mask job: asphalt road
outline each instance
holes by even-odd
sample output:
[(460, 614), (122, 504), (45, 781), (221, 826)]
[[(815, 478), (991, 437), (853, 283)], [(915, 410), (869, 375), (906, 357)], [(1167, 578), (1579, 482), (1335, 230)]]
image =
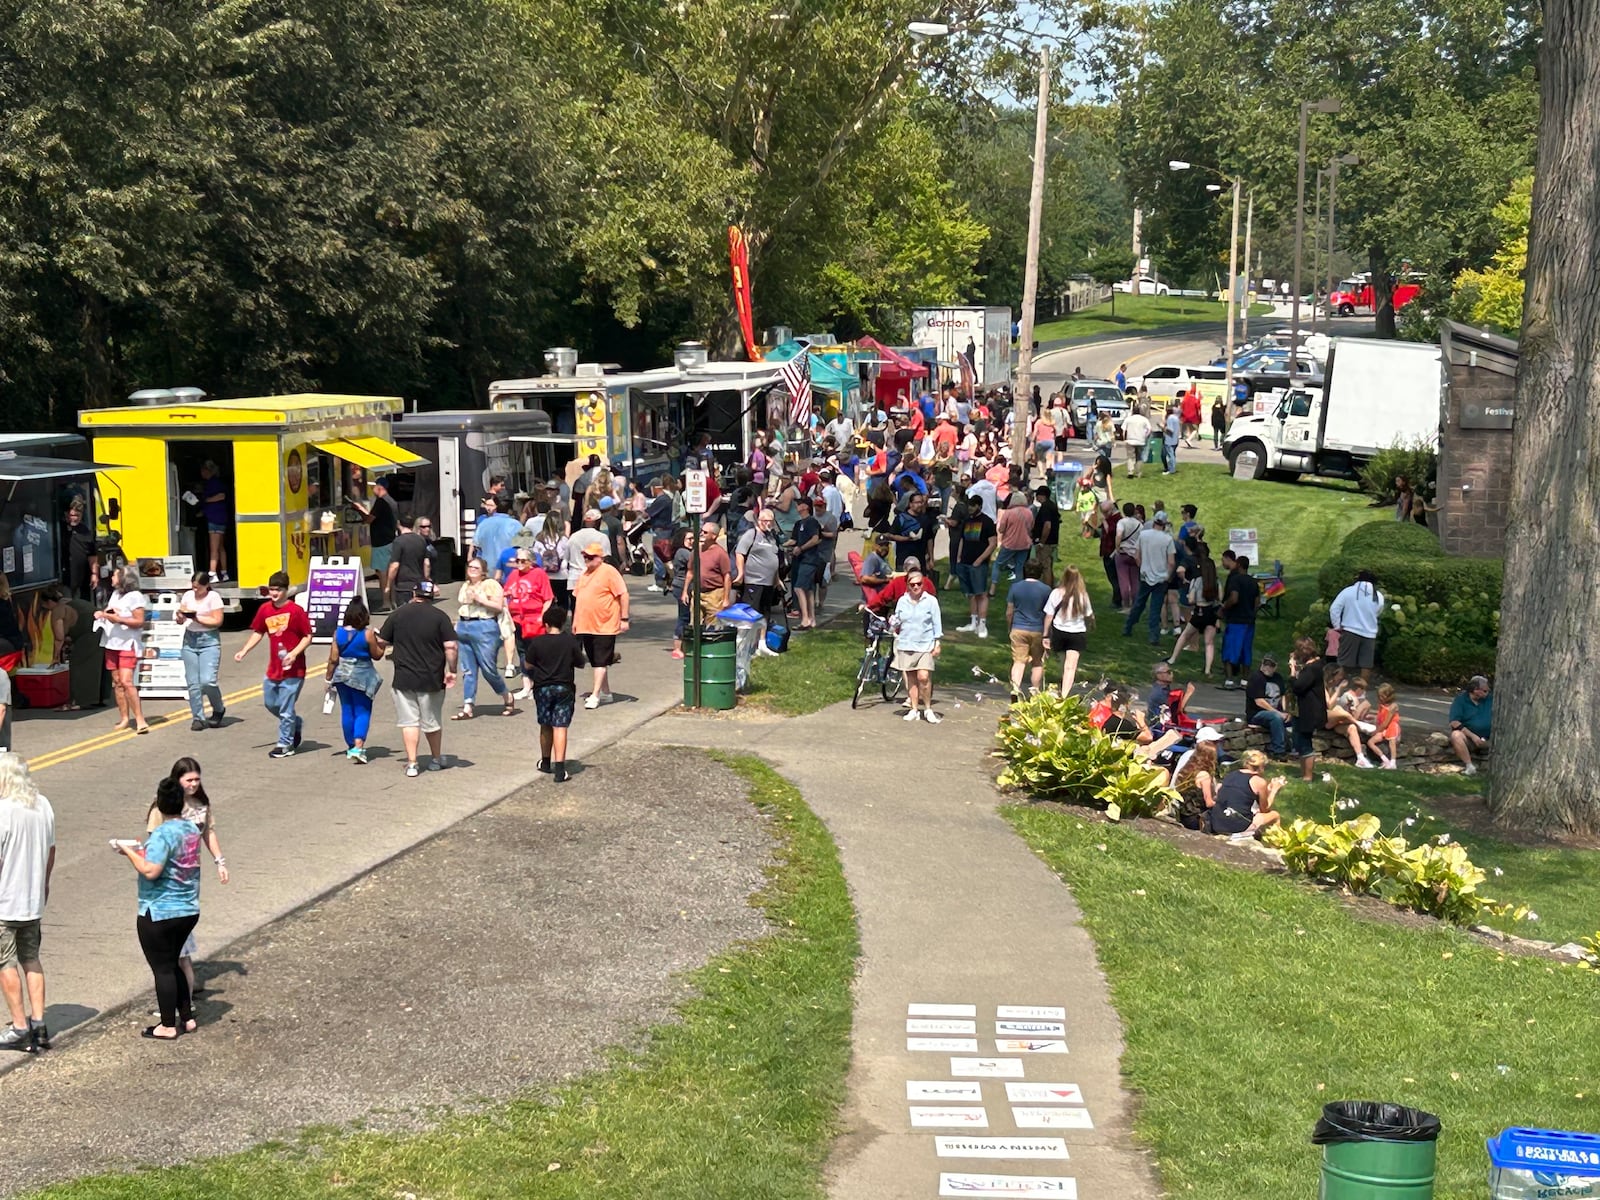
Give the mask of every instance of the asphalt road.
[[(154, 701), (147, 706), (151, 734), (112, 733), (115, 709), (63, 713), (31, 710), (17, 714), (13, 737), (57, 814), (57, 864), (43, 927), (42, 957), (48, 980), (47, 1022), (58, 1035), (151, 990), (150, 976), (134, 938), (135, 876), (128, 863), (110, 850), (108, 839), (142, 835), (155, 784), (181, 755), (200, 760), (232, 882), (220, 886), (209, 861), (203, 866), (202, 919), (196, 933), (201, 958), (343, 884), (536, 780), (537, 728), (531, 709), (504, 719), (492, 698), (480, 695), (480, 717), (444, 727), (444, 748), (451, 769), (406, 779), (388, 684), (377, 698), (367, 767), (347, 762), (337, 714), (322, 714), (320, 672), (326, 648), (312, 646), (313, 673), (298, 708), (305, 721), (305, 741), (294, 759), (269, 760), (277, 723), (261, 706), (259, 690), (266, 649), (262, 645), (241, 665), (232, 661), (247, 632), (225, 632), (220, 683), (229, 707), (223, 728), (191, 733), (186, 701)], [(577, 710), (568, 755), (579, 762), (681, 701), (683, 664), (668, 655), (676, 606), (632, 577), (633, 621), (610, 681), (616, 702), (594, 711)], [(835, 589), (830, 610), (855, 601), (848, 589)], [(459, 687), (447, 699), (452, 712), (461, 700)], [(22, 1057), (0, 1057), (0, 1072)], [(579, 692), (589, 691), (584, 671)]]

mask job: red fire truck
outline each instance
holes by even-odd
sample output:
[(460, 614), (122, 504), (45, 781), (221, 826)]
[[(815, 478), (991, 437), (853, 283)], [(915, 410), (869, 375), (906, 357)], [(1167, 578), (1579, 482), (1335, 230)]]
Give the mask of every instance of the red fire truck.
[[(1364, 273), (1359, 276), (1341, 281), (1330, 296), (1329, 306), (1332, 312), (1341, 316), (1352, 316), (1358, 312), (1373, 313), (1375, 305), (1375, 297), (1370, 273)], [(1406, 272), (1396, 280), (1393, 295), (1393, 307), (1397, 311), (1412, 300), (1421, 292), (1422, 276)]]

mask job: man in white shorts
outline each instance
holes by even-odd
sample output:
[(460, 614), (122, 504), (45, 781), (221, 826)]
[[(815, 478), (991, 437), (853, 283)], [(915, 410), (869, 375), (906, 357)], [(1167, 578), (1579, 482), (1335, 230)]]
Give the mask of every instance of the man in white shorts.
[(427, 771), (443, 770), (441, 718), (446, 690), (455, 682), (458, 654), (456, 632), (447, 615), (435, 607), (436, 589), (429, 579), (416, 585), (411, 601), (394, 609), (377, 635), (394, 663), (393, 691), (399, 726), (406, 753), (405, 776), (415, 779), (420, 773), (418, 754), (421, 738), (426, 737), (430, 754)]

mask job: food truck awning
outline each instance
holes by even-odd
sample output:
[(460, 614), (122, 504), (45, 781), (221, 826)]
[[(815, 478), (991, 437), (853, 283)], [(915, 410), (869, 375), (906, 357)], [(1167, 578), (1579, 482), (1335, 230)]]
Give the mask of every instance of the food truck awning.
[(63, 459), (0, 455), (0, 481), (11, 483), (88, 475), (93, 473), (126, 470), (131, 468), (123, 466)]
[(729, 376), (709, 377), (682, 381), (648, 389), (652, 394), (696, 394), (723, 391), (745, 392), (771, 386), (779, 382), (782, 377), (778, 374), (767, 374), (754, 377)]
[(427, 464), (428, 460), (383, 439), (372, 436), (358, 436), (344, 439), (337, 439), (316, 443), (316, 449), (361, 467), (369, 469), (404, 468)]
[(511, 436), (505, 439), (510, 442), (524, 443), (572, 445), (576, 444), (577, 439), (575, 435), (559, 434), (520, 435)]

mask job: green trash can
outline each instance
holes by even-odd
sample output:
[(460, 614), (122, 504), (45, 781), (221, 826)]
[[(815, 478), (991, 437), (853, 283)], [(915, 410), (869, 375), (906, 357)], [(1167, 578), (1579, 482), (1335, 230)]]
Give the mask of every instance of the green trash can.
[[(700, 693), (701, 707), (716, 710), (730, 710), (736, 707), (736, 666), (737, 630), (726, 627), (702, 629), (700, 636)], [(684, 705), (694, 705), (694, 659), (691, 653), (684, 657)], [(692, 651), (693, 643), (691, 633), (685, 632), (685, 647)]]
[(1156, 464), (1161, 462), (1164, 437), (1162, 433), (1157, 432), (1150, 435), (1147, 439), (1144, 451), (1143, 462), (1147, 464)]
[(1437, 1139), (1440, 1132), (1440, 1120), (1431, 1113), (1395, 1104), (1365, 1101), (1347, 1101), (1325, 1104), (1311, 1141), (1323, 1147), (1319, 1200), (1433, 1200)]

